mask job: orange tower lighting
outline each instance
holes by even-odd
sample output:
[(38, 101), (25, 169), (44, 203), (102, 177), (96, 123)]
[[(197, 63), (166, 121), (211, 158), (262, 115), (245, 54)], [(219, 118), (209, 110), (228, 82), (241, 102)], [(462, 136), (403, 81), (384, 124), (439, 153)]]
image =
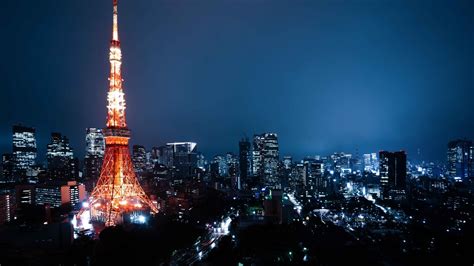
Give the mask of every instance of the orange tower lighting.
[(106, 146), (104, 159), (99, 179), (90, 197), (89, 202), (92, 220), (104, 222), (106, 226), (111, 226), (122, 223), (125, 213), (142, 213), (148, 211), (153, 213), (157, 213), (158, 209), (148, 197), (140, 185), (136, 177), (130, 156), (129, 145), (130, 131), (127, 127), (125, 115), (125, 97), (122, 86), (123, 79), (121, 73), (122, 56), (118, 32), (118, 0), (113, 0), (113, 33), (110, 48), (109, 59), (111, 67), (109, 81), (109, 89), (107, 97), (108, 105), (107, 122), (104, 131)]

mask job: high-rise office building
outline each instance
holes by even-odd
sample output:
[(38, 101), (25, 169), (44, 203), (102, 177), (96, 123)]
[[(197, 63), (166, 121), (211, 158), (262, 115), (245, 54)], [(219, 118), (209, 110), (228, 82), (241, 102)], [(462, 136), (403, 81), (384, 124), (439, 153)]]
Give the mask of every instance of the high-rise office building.
[(349, 174), (352, 172), (351, 163), (352, 158), (352, 154), (348, 154), (341, 152), (339, 153), (333, 153), (330, 157), (330, 158), (332, 162), (332, 170), (337, 173), (341, 175)]
[(89, 155), (96, 155), (102, 157), (104, 156), (105, 148), (105, 141), (102, 129), (96, 128), (86, 128), (86, 156)]
[(84, 158), (83, 171), (83, 177), (82, 179), (85, 185), (86, 185), (87, 191), (91, 191), (95, 183), (98, 179), (100, 175), (100, 171), (102, 166), (103, 161), (103, 157), (101, 157), (97, 155), (89, 155)]
[(357, 149), (355, 156), (353, 156), (350, 160), (350, 165), (352, 173), (357, 173), (359, 174), (363, 172), (364, 170), (364, 168), (363, 161), (359, 155), (359, 153)]
[(210, 167), (210, 173), (212, 178), (227, 177), (229, 176), (229, 167), (227, 163), (226, 157), (225, 157), (221, 155), (216, 155), (211, 162)]
[(284, 156), (283, 161), (283, 167), (286, 169), (291, 169), (293, 162), (293, 160), (291, 156)]
[(240, 179), (244, 181), (246, 181), (251, 174), (252, 173), (251, 162), (252, 164), (251, 149), (251, 145), (248, 139), (242, 139), (239, 143), (239, 165)]
[(14, 182), (13, 174), (14, 164), (13, 160), (13, 156), (11, 153), (7, 153), (2, 155), (2, 171), (1, 176), (0, 183), (10, 183)]
[(238, 160), (234, 154), (229, 152), (229, 153), (226, 154), (226, 161), (228, 172), (228, 176), (233, 177), (237, 176), (238, 172)]
[(448, 143), (447, 158), (447, 173), (449, 177), (454, 179), (458, 181), (467, 181), (469, 178), (474, 177), (474, 158), (473, 160), (474, 152), (474, 147), (472, 141), (464, 140), (455, 140)]
[(104, 155), (105, 149), (105, 141), (102, 129), (94, 128), (86, 128), (86, 151), (84, 161), (84, 179), (89, 180), (96, 181), (99, 177)]
[(364, 165), (364, 171), (370, 171), (372, 165), (371, 162), (371, 154), (365, 154), (363, 155)]
[(152, 164), (160, 163), (160, 152), (159, 147), (152, 147), (151, 152), (151, 161), (154, 163)]
[(13, 152), (13, 161), (14, 165), (13, 170), (15, 177), (22, 177), (26, 172), (26, 170), (30, 169), (35, 163), (37, 155), (36, 132), (34, 128), (24, 126), (20, 125), (15, 125), (12, 130), (13, 136), (12, 148)]
[(159, 166), (157, 165), (160, 164), (164, 164), (163, 161), (163, 149), (167, 147), (168, 146), (164, 146), (160, 147), (152, 147), (150, 155), (151, 156), (150, 158), (151, 162), (149, 163), (153, 164), (150, 166), (154, 169)]
[[(167, 143), (168, 148), (163, 151), (168, 154), (165, 155), (167, 162), (172, 161), (172, 166), (175, 171), (175, 176), (178, 177), (184, 178), (193, 176), (197, 167), (197, 150), (196, 148), (197, 144), (193, 142), (176, 142), (172, 143)], [(173, 154), (169, 154), (170, 151)]]
[(56, 179), (73, 180), (78, 177), (78, 169), (77, 160), (74, 159), (73, 153), (73, 149), (70, 147), (68, 138), (56, 132), (51, 134), (51, 143), (47, 145), (47, 157), (48, 169), (49, 177), (54, 180)]
[(150, 151), (146, 151), (145, 162), (145, 168), (147, 172), (152, 172), (154, 168), (155, 164), (155, 163), (152, 156), (152, 152)]
[(228, 176), (231, 177), (231, 187), (234, 189), (241, 189), (241, 177), (239, 174), (239, 158), (234, 154), (230, 152), (226, 154), (226, 161), (228, 168)]
[(263, 168), (262, 166), (263, 162), (261, 154), (261, 151), (253, 149), (251, 153), (251, 157), (252, 163), (251, 162), (252, 175), (255, 177), (260, 177), (264, 174), (262, 172)]
[(173, 156), (174, 152), (173, 150), (173, 146), (169, 145), (166, 145), (155, 148), (154, 147), (155, 151), (153, 151), (157, 154), (155, 155), (158, 162), (159, 163), (164, 165), (169, 168), (171, 168), (173, 165)]
[(377, 154), (375, 153), (371, 153), (369, 154), (365, 154), (363, 155), (364, 163), (364, 171), (368, 172), (375, 173), (377, 172), (379, 167), (379, 163), (377, 158)]
[(308, 187), (310, 191), (318, 192), (321, 193), (326, 192), (328, 186), (328, 182), (326, 178), (325, 178), (323, 174), (324, 172), (324, 165), (322, 161), (320, 160), (312, 160), (304, 163), (308, 164), (307, 165), (307, 171), (308, 169), (307, 178), (307, 187)]
[(278, 141), (277, 134), (272, 133), (268, 133), (263, 136), (265, 137), (263, 153), (264, 163), (264, 171), (265, 177), (269, 179), (272, 183), (276, 182), (272, 179), (278, 178), (278, 174), (279, 152), (279, 146)]
[(292, 179), (297, 182), (295, 183), (300, 186), (306, 186), (307, 178), (307, 176), (306, 165), (302, 162), (296, 164), (294, 169), (292, 172)]
[(384, 151), (379, 151), (380, 168), (380, 180), (381, 192), (382, 198), (386, 199), (395, 198), (397, 194), (404, 194), (406, 189), (407, 167), (407, 160), (405, 151), (392, 152)]
[(294, 188), (299, 188), (306, 187), (307, 183), (307, 166), (308, 165), (303, 162), (299, 162), (301, 163), (296, 163), (294, 167), (292, 168), (290, 176), (291, 180), (290, 181), (290, 186)]
[(145, 171), (146, 167), (147, 155), (145, 147), (141, 145), (133, 145), (132, 152), (132, 160), (134, 167), (135, 173), (140, 174)]
[(207, 162), (204, 155), (202, 153), (198, 152), (197, 155), (197, 167), (203, 169), (205, 169), (207, 165)]
[(252, 174), (257, 177), (262, 177), (263, 175), (263, 148), (264, 144), (263, 143), (263, 139), (262, 135), (254, 135), (253, 141), (252, 162)]
[(263, 177), (264, 184), (269, 187), (278, 188), (280, 187), (278, 172), (279, 156), (279, 150), (278, 139), (277, 134), (273, 133), (265, 133), (263, 134), (254, 136), (254, 152), (253, 156), (254, 170), (254, 174)]

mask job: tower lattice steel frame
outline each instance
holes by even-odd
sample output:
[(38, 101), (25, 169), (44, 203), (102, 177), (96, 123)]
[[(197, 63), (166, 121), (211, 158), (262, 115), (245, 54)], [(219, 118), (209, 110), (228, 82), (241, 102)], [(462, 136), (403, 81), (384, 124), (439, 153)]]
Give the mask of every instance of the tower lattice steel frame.
[(107, 97), (108, 105), (107, 126), (104, 131), (106, 146), (104, 159), (99, 179), (90, 197), (89, 202), (92, 220), (105, 222), (105, 226), (112, 226), (123, 222), (123, 214), (126, 213), (149, 211), (153, 213), (157, 213), (158, 209), (148, 197), (139, 183), (135, 174), (130, 155), (129, 146), (130, 130), (127, 128), (125, 116), (125, 99), (122, 84), (123, 81), (121, 73), (122, 56), (118, 34), (118, 0), (113, 0), (113, 33), (110, 48), (109, 59), (111, 66), (109, 81), (109, 89)]

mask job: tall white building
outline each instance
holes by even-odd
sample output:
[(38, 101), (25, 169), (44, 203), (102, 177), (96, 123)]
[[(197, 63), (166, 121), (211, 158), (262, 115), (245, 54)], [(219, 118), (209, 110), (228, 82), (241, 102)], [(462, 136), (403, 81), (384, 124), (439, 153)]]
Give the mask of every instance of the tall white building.
[(84, 162), (84, 175), (85, 179), (97, 180), (99, 176), (105, 150), (105, 142), (103, 133), (102, 129), (96, 128), (86, 128), (86, 138), (85, 136), (86, 143), (86, 152)]
[(368, 154), (364, 154), (364, 171), (370, 172), (373, 173), (378, 173), (379, 169), (379, 162), (377, 157), (377, 153), (372, 153)]
[(23, 125), (14, 125), (13, 128), (13, 140), (12, 144), (13, 152), (13, 161), (14, 165), (13, 169), (16, 174), (20, 174), (20, 172), (25, 172), (29, 169), (35, 164), (37, 155), (37, 146), (35, 132), (36, 132), (34, 128), (22, 126)]
[(87, 128), (86, 131), (86, 156), (89, 155), (96, 155), (102, 157), (103, 157), (105, 150), (105, 143), (104, 136), (102, 132), (102, 129), (96, 128)]

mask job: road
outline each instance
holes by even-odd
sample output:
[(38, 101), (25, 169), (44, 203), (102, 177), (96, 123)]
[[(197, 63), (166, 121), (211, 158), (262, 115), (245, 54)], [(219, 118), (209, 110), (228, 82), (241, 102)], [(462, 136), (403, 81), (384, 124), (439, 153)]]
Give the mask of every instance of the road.
[(222, 237), (229, 234), (229, 229), (232, 219), (230, 218), (231, 214), (229, 214), (220, 221), (216, 222), (212, 225), (208, 226), (208, 232), (203, 236), (199, 238), (192, 248), (185, 249), (175, 252), (172, 256), (170, 264), (173, 265), (192, 265), (200, 261), (204, 258), (215, 248)]

